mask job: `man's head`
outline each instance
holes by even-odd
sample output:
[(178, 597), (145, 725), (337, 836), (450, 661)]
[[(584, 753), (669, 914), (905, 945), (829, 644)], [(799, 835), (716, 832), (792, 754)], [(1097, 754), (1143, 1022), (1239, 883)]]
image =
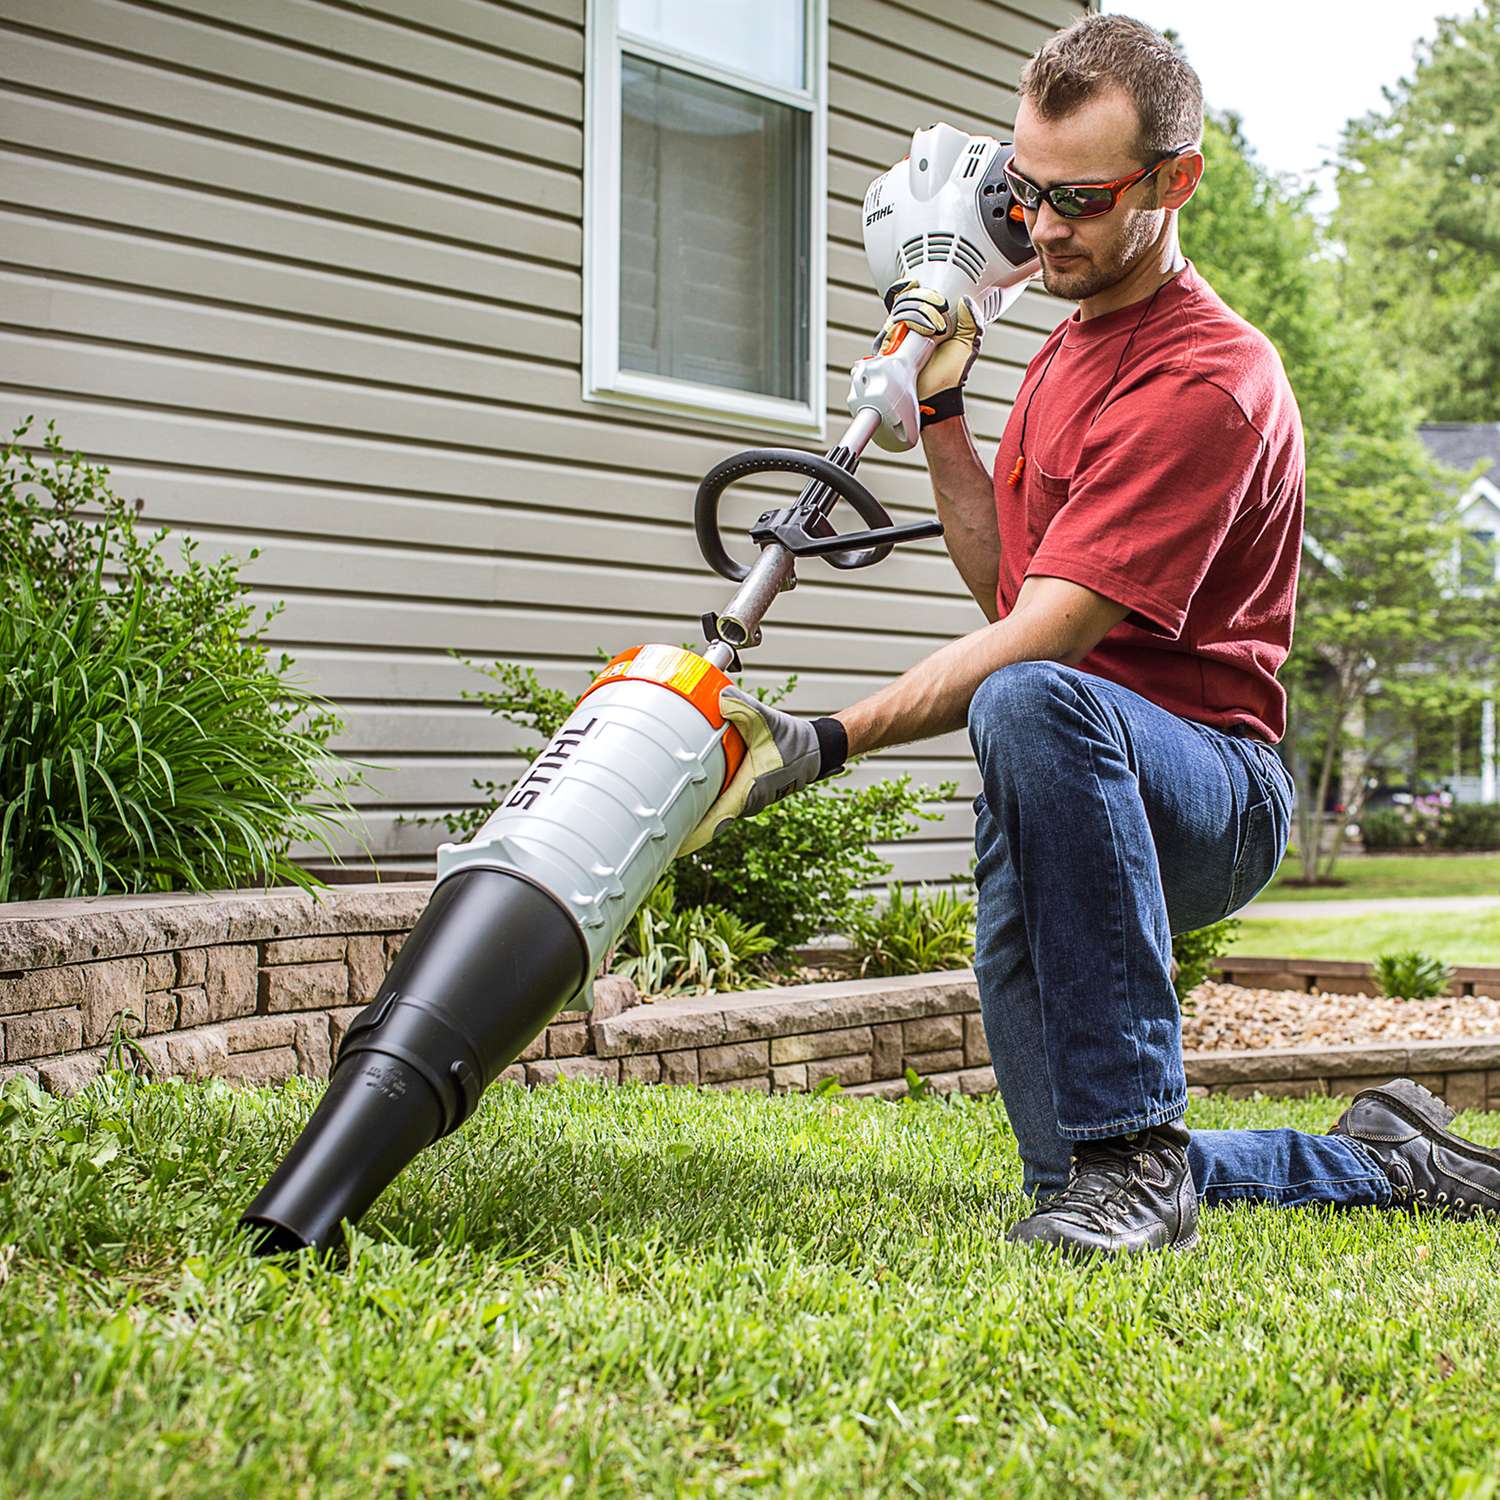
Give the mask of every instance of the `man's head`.
[(1145, 24), (1121, 15), (1088, 15), (1047, 41), (1021, 72), (1013, 167), (1026, 179), (1044, 189), (1068, 183), (1100, 183), (1127, 177), (1188, 142), (1192, 149), (1123, 191), (1112, 211), (1091, 218), (1066, 218), (1045, 200), (1025, 217), (1041, 258), (1044, 286), (1055, 295), (1082, 302), (1119, 283), (1171, 230), (1171, 216), (1190, 198), (1201, 176), (1202, 94), (1198, 76), (1172, 44)]

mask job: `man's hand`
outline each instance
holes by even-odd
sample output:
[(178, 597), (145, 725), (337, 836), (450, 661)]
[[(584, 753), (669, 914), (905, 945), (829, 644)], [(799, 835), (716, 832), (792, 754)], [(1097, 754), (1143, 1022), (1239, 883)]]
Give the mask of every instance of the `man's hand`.
[(942, 396), (950, 403), (957, 401), (971, 368), (980, 351), (983, 331), (974, 299), (965, 296), (955, 310), (944, 295), (913, 280), (896, 290), (887, 320), (875, 344), (878, 350), (900, 324), (916, 333), (940, 341), (918, 376), (917, 391), (919, 401), (930, 404), (931, 398)]
[(730, 685), (720, 692), (720, 712), (739, 731), (747, 750), (732, 779), (679, 849), (679, 857), (703, 847), (733, 819), (755, 813), (783, 797), (842, 767), (848, 744), (842, 725), (833, 719), (806, 720), (783, 712)]

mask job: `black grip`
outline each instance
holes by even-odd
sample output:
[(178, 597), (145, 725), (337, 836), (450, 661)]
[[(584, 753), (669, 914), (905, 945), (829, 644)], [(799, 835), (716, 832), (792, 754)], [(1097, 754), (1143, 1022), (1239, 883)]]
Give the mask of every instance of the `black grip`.
[[(795, 472), (821, 482), (840, 497), (848, 501), (869, 528), (888, 528), (893, 521), (879, 501), (852, 473), (821, 456), (790, 449), (762, 448), (742, 451), (718, 462), (702, 479), (695, 498), (694, 515), (695, 532), (704, 560), (720, 575), (737, 583), (749, 575), (750, 567), (733, 559), (724, 546), (718, 518), (721, 494), (732, 484), (757, 473)], [(887, 556), (892, 544), (888, 542), (880, 546), (829, 553), (827, 559), (842, 568), (866, 566)]]

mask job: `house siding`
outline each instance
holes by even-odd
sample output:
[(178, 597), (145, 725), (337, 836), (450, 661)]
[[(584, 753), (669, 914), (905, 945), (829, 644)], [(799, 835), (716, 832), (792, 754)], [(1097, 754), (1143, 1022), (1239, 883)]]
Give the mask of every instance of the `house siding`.
[[(699, 475), (755, 433), (581, 400), (584, 0), (173, 0), (0, 0), (0, 420), (55, 419), (67, 443), (111, 465), (118, 490), (142, 498), (141, 521), (193, 533), (207, 552), (237, 552), (260, 600), (285, 602), (270, 634), (346, 718), (340, 748), (373, 766), (360, 800), (369, 847), (388, 871), (429, 869), (437, 831), (399, 821), (477, 800), (472, 784), (514, 774), (520, 738), (460, 695), (481, 681), (448, 652), (525, 662), (553, 687), (582, 687), (599, 648), (695, 637), (697, 617), (728, 595), (699, 559), (689, 519)], [(1020, 67), (1043, 38), (1087, 9), (1081, 0), (946, 0), (940, 16), (890, 0), (829, 0), (828, 400), (830, 441), (842, 421), (847, 366), (864, 351), (882, 311), (867, 282), (857, 214), (867, 181), (903, 153), (912, 128), (940, 117), (967, 129), (1008, 130)], [(841, 576), (812, 564), (768, 618), (764, 646), (746, 658), (752, 685), (799, 675), (790, 707), (814, 714), (843, 706), (982, 620), (938, 544), (917, 544), (866, 573)], [(962, 734), (882, 756), (856, 773), (958, 781), (957, 798), (895, 854), (901, 879), (941, 879), (968, 868), (975, 772)], [(982, 444), (996, 441), (1026, 362), (1065, 308), (1032, 291), (989, 336), (968, 403)], [(931, 512), (921, 461), (880, 454), (861, 473), (901, 521)], [(728, 509), (745, 521), (779, 488), (769, 482)]]

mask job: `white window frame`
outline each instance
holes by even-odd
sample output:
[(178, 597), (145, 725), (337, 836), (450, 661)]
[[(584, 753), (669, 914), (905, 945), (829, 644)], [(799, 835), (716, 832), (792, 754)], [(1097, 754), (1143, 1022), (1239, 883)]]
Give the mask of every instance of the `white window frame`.
[[(619, 0), (589, 0), (586, 21), (582, 399), (796, 435), (824, 437), (826, 416), (827, 0), (805, 0), (805, 76), (812, 87), (790, 89), (746, 76), (660, 44), (622, 34), (618, 24)], [(619, 361), (620, 305), (621, 55), (629, 54), (756, 96), (799, 108), (810, 116), (810, 140), (808, 400), (801, 402), (622, 368)]]

